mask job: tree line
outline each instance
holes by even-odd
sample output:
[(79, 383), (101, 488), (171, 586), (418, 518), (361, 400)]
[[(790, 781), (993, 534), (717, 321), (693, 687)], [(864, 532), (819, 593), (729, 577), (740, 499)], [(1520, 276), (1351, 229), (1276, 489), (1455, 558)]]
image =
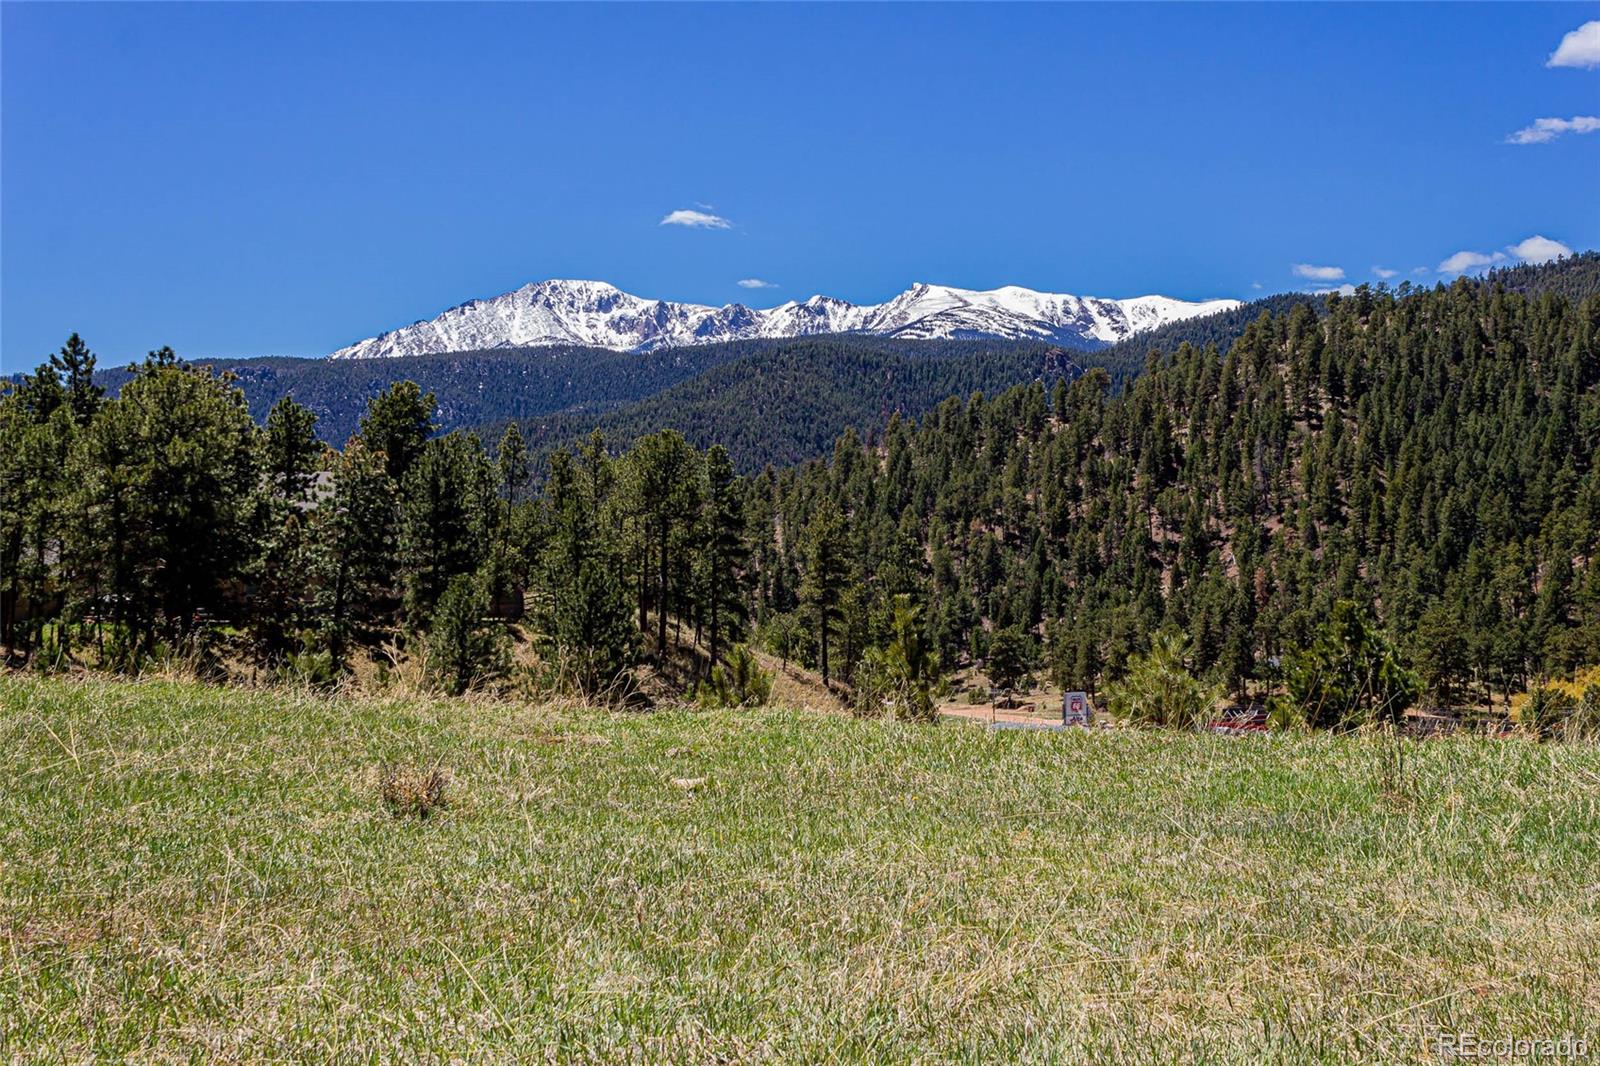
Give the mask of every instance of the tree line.
[(944, 673), (975, 664), (1001, 689), (1041, 672), (1067, 688), (1112, 689), (1129, 708), (1142, 671), (1163, 665), (1219, 692), (1287, 695), (1309, 725), (1339, 725), (1351, 706), (1386, 716), (1415, 701), (1442, 708), (1503, 700), (1539, 678), (1600, 661), (1600, 474), (1600, 300), (1466, 281), (1432, 290), (1369, 290), (1259, 315), (1225, 351), (1182, 343), (1119, 390), (1105, 371), (947, 400), (919, 421), (892, 416), (871, 439), (846, 430), (827, 459), (738, 477), (725, 447), (696, 448), (671, 429), (648, 433), (614, 454), (598, 431), (582, 445), (534, 456), (513, 424), (488, 448), (469, 432), (436, 433), (434, 397), (403, 381), (374, 397), (342, 450), (319, 445), (313, 415), (284, 397), (258, 429), (231, 379), (154, 352), (113, 399), (95, 387), (92, 356), (79, 338), (0, 396), (0, 635), (10, 660), (63, 661), (81, 653), (119, 668), (226, 637), (256, 659), (331, 678), (388, 640), (426, 651), (441, 685), (456, 691), (505, 669), (505, 622), (521, 617), (551, 683), (595, 694), (625, 691), (636, 664), (697, 649), (694, 679), (749, 673), (736, 645), (753, 640), (865, 698), (926, 711)]

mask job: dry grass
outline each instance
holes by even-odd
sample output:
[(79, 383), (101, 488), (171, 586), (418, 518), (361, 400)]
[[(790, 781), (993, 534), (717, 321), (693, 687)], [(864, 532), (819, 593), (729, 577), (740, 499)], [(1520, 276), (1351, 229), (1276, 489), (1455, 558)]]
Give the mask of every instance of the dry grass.
[[(46, 681), (3, 676), (0, 687), (0, 1059), (737, 1061), (1433, 1061), (1428, 1037), (1468, 1029), (1486, 1038), (1600, 1033), (1600, 757), (1593, 748), (1451, 738), (1411, 746), (1399, 786), (1376, 741), (1358, 737), (1220, 738), (1140, 732), (995, 733), (954, 723), (927, 728), (774, 709), (643, 714), (507, 703), (322, 697), (175, 684)], [(427, 819), (393, 817), (373, 799), (374, 766), (449, 767), (449, 802)]]
[(448, 774), (439, 767), (424, 769), (390, 764), (383, 767), (379, 775), (379, 798), (391, 814), (398, 818), (411, 817), (426, 819), (442, 806), (448, 781)]

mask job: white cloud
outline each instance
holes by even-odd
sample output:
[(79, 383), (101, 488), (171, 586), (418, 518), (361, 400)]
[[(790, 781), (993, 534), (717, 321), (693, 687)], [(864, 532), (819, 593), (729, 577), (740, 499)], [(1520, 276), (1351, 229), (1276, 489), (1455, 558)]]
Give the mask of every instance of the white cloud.
[(1381, 266), (1373, 266), (1372, 271), (1373, 275), (1381, 279), (1386, 280), (1394, 277), (1400, 274), (1398, 270), (1386, 268)]
[(1558, 241), (1536, 235), (1508, 247), (1508, 251), (1515, 257), (1528, 263), (1542, 263), (1560, 257), (1573, 255), (1572, 249)]
[(1555, 51), (1546, 62), (1546, 67), (1564, 67), (1592, 69), (1600, 65), (1600, 19), (1586, 23), (1565, 35)]
[(1438, 269), (1439, 273), (1463, 273), (1476, 269), (1493, 265), (1506, 259), (1506, 255), (1498, 251), (1490, 255), (1474, 251), (1464, 250), (1453, 254), (1440, 263)]
[(1506, 137), (1506, 143), (1520, 145), (1547, 143), (1566, 133), (1585, 134), (1600, 130), (1600, 117), (1592, 116), (1575, 116), (1570, 119), (1548, 117), (1538, 119), (1532, 124), (1516, 131)]
[(1264, 286), (1258, 281), (1250, 283), (1253, 290), (1261, 290)]
[(1356, 288), (1353, 284), (1347, 283), (1336, 287), (1326, 287), (1309, 290), (1311, 294), (1316, 295), (1338, 294), (1344, 296), (1350, 296), (1355, 294)]
[(660, 220), (659, 224), (664, 226), (669, 225), (710, 229), (730, 229), (732, 223), (727, 219), (708, 212), (689, 209), (680, 209), (671, 212)]
[(1411, 271), (1412, 275), (1418, 276), (1427, 274), (1431, 271), (1425, 266), (1416, 266)]
[(1292, 273), (1296, 276), (1313, 280), (1326, 281), (1336, 281), (1341, 280), (1346, 276), (1343, 268), (1335, 266), (1321, 266), (1304, 263), (1297, 263), (1292, 265)]
[(771, 289), (779, 287), (776, 283), (756, 278), (746, 278), (738, 281), (736, 285), (748, 289)]

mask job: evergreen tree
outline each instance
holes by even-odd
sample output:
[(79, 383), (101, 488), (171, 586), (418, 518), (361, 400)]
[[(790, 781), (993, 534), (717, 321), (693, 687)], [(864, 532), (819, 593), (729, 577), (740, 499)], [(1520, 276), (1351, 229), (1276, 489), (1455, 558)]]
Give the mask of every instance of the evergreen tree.
[(491, 542), (488, 524), (492, 517), (493, 475), (477, 437), (453, 433), (428, 441), (410, 467), (401, 486), (399, 542), (405, 609), (413, 624), (422, 625), (431, 614), (438, 599), (453, 578), (474, 572), (487, 557)]
[[(66, 466), (78, 430), (66, 394), (55, 369), (46, 364), (14, 385), (0, 384), (0, 641), (7, 662), (22, 648), (33, 648), (44, 621), (43, 608), (51, 581), (51, 554), (59, 556), (63, 535), (69, 523), (66, 504), (72, 477)], [(25, 609), (30, 623), (25, 633), (17, 618)]]
[(498, 626), (485, 620), (490, 604), (486, 589), (482, 582), (469, 575), (454, 576), (439, 599), (429, 623), (427, 641), (429, 674), (447, 694), (458, 695), (503, 674), (507, 665), (504, 631)]
[(437, 400), (432, 392), (424, 393), (415, 382), (407, 380), (394, 383), (371, 400), (360, 424), (360, 434), (367, 448), (384, 456), (385, 471), (397, 484), (402, 483), (412, 464), (421, 453), (425, 443), (438, 427), (432, 422)]
[(894, 600), (890, 639), (884, 647), (868, 651), (864, 676), (858, 685), (858, 703), (871, 713), (888, 706), (898, 718), (928, 722), (937, 720), (936, 703), (944, 691), (944, 681), (938, 653), (924, 632), (919, 612), (908, 595), (900, 594)]
[(1018, 625), (997, 630), (990, 636), (984, 664), (985, 670), (996, 690), (1009, 693), (1030, 680), (1036, 650), (1030, 637)]
[(240, 578), (253, 552), (259, 497), (259, 431), (250, 418), (242, 391), (202, 369), (191, 369), (173, 362), (148, 363), (91, 422), (81, 438), (77, 462), (78, 500), (69, 554), (83, 565), (77, 579), (91, 590), (108, 590), (120, 623), (145, 652), (153, 649), (159, 631), (174, 642), (193, 635), (201, 613), (221, 610), (226, 586)]
[(837, 508), (826, 502), (815, 514), (805, 532), (805, 571), (800, 587), (800, 601), (817, 637), (820, 669), (825, 687), (830, 684), (829, 637), (836, 632), (843, 617), (842, 605), (849, 572), (847, 558), (843, 519)]
[(750, 554), (745, 539), (745, 518), (743, 505), (726, 449), (715, 444), (706, 454), (705, 471), (702, 559), (704, 598), (708, 617), (707, 632), (709, 659), (716, 664), (726, 632), (740, 636), (740, 628), (748, 613), (744, 585), (744, 572)]
[(1285, 691), (1278, 704), (1279, 717), (1299, 719), (1316, 729), (1347, 728), (1373, 722), (1395, 725), (1415, 699), (1420, 687), (1415, 675), (1405, 667), (1390, 642), (1363, 610), (1351, 601), (1338, 600), (1328, 621), (1323, 625), (1313, 646), (1286, 659), (1283, 667)]
[(1154, 637), (1149, 653), (1132, 655), (1125, 677), (1107, 687), (1107, 705), (1113, 715), (1134, 724), (1189, 729), (1203, 725), (1212, 713), (1216, 692), (1195, 677), (1186, 664), (1192, 649), (1178, 630), (1166, 630)]
[(266, 420), (264, 466), (274, 492), (278, 498), (291, 503), (299, 503), (305, 499), (314, 480), (322, 450), (315, 433), (316, 415), (287, 396), (275, 403)]
[(368, 640), (391, 617), (394, 601), (396, 495), (394, 483), (387, 473), (385, 455), (355, 439), (333, 465), (329, 494), (316, 508), (313, 519), (311, 576), (317, 629), (331, 656), (333, 670), (343, 670), (351, 642)]
[(97, 359), (76, 332), (72, 333), (61, 350), (50, 358), (50, 368), (64, 379), (67, 403), (71, 410), (73, 420), (79, 428), (85, 427), (99, 410), (104, 400), (104, 389), (92, 382)]
[[(642, 543), (646, 561), (641, 573), (641, 586), (646, 582), (652, 559), (654, 580), (653, 599), (657, 612), (657, 651), (664, 655), (674, 565), (674, 545), (681, 544), (690, 516), (694, 514), (693, 500), (697, 459), (681, 435), (672, 430), (663, 430), (639, 440), (629, 454), (631, 479), (637, 510), (646, 526)], [(641, 596), (641, 624), (644, 620), (645, 598)]]
[(633, 625), (626, 589), (619, 576), (619, 563), (612, 540), (602, 536), (596, 501), (582, 483), (569, 452), (558, 451), (551, 456), (546, 495), (549, 535), (541, 557), (540, 623), (546, 652), (559, 666), (562, 678), (588, 697), (618, 698), (627, 694), (631, 668), (638, 655), (638, 631)]

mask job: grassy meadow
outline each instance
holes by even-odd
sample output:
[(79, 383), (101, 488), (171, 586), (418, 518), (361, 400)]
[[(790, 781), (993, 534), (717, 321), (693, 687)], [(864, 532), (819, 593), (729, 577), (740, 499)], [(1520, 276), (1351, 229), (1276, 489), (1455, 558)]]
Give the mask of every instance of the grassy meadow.
[[(0, 1059), (754, 1061), (1437, 1061), (1431, 1037), (1469, 1031), (1485, 1039), (1600, 1034), (1600, 754), (1595, 748), (1462, 738), (1401, 744), (1365, 737), (996, 732), (961, 723), (922, 727), (779, 709), (637, 713), (414, 698), (333, 698), (162, 681), (53, 680), (0, 676)], [(379, 775), (387, 764), (446, 770), (445, 806), (426, 819), (393, 817), (379, 800)]]

